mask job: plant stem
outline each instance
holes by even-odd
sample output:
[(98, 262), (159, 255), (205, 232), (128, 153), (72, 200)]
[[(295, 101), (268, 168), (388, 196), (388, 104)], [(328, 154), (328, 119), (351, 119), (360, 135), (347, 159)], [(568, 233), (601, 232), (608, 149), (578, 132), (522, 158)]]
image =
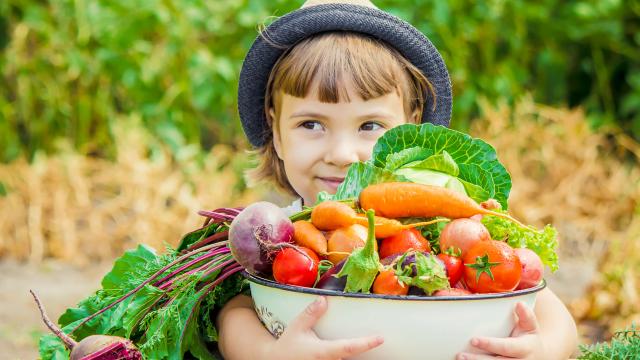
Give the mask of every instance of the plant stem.
[(154, 283), (153, 286), (160, 287), (158, 286), (171, 278), (177, 274), (187, 269), (195, 264), (222, 253), (227, 253), (231, 250), (225, 247), (226, 248), (217, 249), (209, 252), (195, 259), (175, 270), (166, 276), (159, 280)]
[(153, 275), (123, 296), (104, 308), (93, 314), (87, 317), (76, 326), (69, 334), (71, 334), (77, 330), (78, 328), (97, 316), (105, 312), (126, 299), (137, 292), (141, 289), (146, 285), (158, 277), (163, 273), (175, 265), (192, 256), (200, 252), (208, 250), (214, 247), (213, 245), (209, 245), (193, 251), (179, 257), (158, 271)]
[(47, 315), (43, 306), (39, 298), (32, 289), (30, 291), (36, 303), (41, 314), (42, 319), (47, 327), (59, 338), (60, 338), (67, 348), (67, 349), (71, 350), (77, 345), (76, 341), (66, 334), (56, 325), (51, 321)]

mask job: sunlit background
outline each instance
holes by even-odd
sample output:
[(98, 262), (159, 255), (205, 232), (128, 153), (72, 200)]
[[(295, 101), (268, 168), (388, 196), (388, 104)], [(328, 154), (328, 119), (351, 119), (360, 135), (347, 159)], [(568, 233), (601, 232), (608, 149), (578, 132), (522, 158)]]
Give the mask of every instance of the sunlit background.
[[(162, 250), (166, 243), (175, 245), (183, 234), (201, 225), (196, 210), (226, 206), (241, 206), (266, 196), (284, 206), (288, 199), (267, 194), (267, 187), (248, 189), (242, 174), (252, 163), (236, 110), (237, 81), (243, 57), (262, 25), (302, 5), (301, 0), (131, 0), (127, 1), (51, 0), (1, 0), (0, 5), (0, 305), (0, 349), (11, 358), (35, 358), (37, 339), (44, 329), (27, 290), (37, 289), (54, 318), (98, 287), (99, 281), (115, 257), (141, 241)], [(560, 271), (547, 275), (552, 288), (568, 306), (577, 321), (583, 345), (610, 339), (615, 331), (640, 322), (640, 58), (640, 1), (466, 0), (379, 0), (375, 4), (412, 23), (427, 35), (441, 52), (450, 72), (454, 91), (452, 127), (482, 138), (494, 146), (512, 176), (511, 212), (525, 222), (540, 226), (551, 222), (561, 233)]]

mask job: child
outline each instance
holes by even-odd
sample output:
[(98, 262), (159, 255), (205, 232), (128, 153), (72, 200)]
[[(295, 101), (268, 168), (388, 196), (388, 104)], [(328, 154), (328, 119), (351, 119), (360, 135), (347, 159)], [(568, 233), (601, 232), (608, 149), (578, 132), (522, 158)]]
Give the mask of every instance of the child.
[[(291, 210), (300, 210), (302, 205), (312, 205), (319, 191), (335, 192), (351, 163), (367, 160), (377, 139), (387, 130), (400, 124), (426, 122), (448, 125), (451, 107), (449, 78), (441, 58), (427, 39), (409, 25), (375, 8), (369, 2), (357, 2), (364, 6), (349, 4), (329, 4), (303, 8), (276, 21), (259, 37), (247, 56), (240, 79), (239, 106), (244, 129), (251, 143), (258, 148), (262, 161), (253, 174), (254, 179), (269, 179), (299, 198)], [(249, 297), (240, 295), (228, 302), (218, 316), (219, 348), (225, 359), (339, 359), (357, 355), (382, 344), (384, 339), (373, 337), (327, 341), (318, 338), (312, 329), (327, 308), (327, 300), (321, 297), (295, 319), (277, 340), (260, 323)], [(576, 347), (575, 323), (564, 306), (549, 289), (539, 292), (534, 312), (522, 304), (516, 306), (517, 323), (510, 338), (480, 338), (471, 340), (472, 346), (491, 355), (459, 354), (458, 359), (485, 359), (510, 358), (533, 359), (567, 359)], [(280, 44), (295, 44), (285, 48)]]

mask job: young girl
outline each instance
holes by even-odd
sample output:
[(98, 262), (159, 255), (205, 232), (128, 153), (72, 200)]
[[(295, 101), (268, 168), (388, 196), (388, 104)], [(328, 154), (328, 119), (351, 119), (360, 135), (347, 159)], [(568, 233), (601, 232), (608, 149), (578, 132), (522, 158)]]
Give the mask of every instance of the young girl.
[[(274, 48), (283, 43), (282, 38), (272, 39), (279, 33), (304, 34), (311, 18), (323, 11), (331, 12), (330, 21), (341, 22), (339, 18), (345, 11), (349, 22), (330, 30), (323, 28), (296, 41), (294, 45), (280, 51), (272, 65), (269, 60), (270, 54), (253, 48), (247, 56), (240, 81), (239, 102), (241, 118), (250, 142), (260, 150), (261, 164), (253, 174), (254, 179), (268, 179), (300, 199), (291, 210), (300, 210), (302, 205), (312, 205), (319, 191), (334, 192), (345, 176), (350, 163), (368, 160), (376, 140), (387, 130), (401, 124), (427, 121), (447, 124), (450, 111), (450, 92), (448, 75), (433, 71), (433, 62), (421, 62), (419, 57), (411, 61), (402, 54), (412, 54), (410, 46), (418, 46), (414, 40), (397, 45), (392, 42), (397, 35), (382, 34), (359, 24), (366, 24), (368, 17), (388, 19), (400, 33), (408, 25), (364, 3), (368, 7), (349, 5), (320, 5), (312, 11), (299, 10), (302, 15), (290, 16), (282, 23), (274, 23), (263, 35)], [(240, 295), (228, 302), (218, 316), (219, 348), (224, 357), (230, 359), (339, 359), (357, 355), (382, 344), (384, 339), (375, 336), (362, 338), (327, 341), (318, 338), (312, 329), (327, 309), (327, 300), (321, 297), (295, 319), (276, 340), (261, 324), (254, 310), (251, 297)], [(471, 341), (472, 346), (491, 355), (459, 354), (458, 359), (567, 359), (574, 349), (577, 341), (574, 321), (558, 298), (547, 288), (539, 293), (534, 312), (520, 303), (515, 310), (517, 321), (510, 338), (476, 338)], [(261, 76), (250, 63), (257, 52), (266, 63), (268, 76)], [(436, 50), (435, 68), (443, 66)], [(256, 91), (262, 91), (262, 97), (255, 97)], [(418, 36), (413, 31), (407, 36)], [(427, 46), (427, 52), (435, 51)]]

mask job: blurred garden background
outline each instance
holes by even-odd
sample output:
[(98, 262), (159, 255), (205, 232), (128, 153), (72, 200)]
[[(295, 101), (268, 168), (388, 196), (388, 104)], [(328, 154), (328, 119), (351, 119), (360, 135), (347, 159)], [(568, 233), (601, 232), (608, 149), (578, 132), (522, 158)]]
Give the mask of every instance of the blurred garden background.
[[(0, 5), (0, 304), (0, 357), (34, 359), (37, 338), (44, 330), (27, 289), (37, 289), (54, 318), (97, 288), (112, 259), (141, 241), (160, 249), (167, 244), (175, 244), (183, 234), (201, 224), (196, 210), (241, 205), (266, 197), (285, 205), (287, 198), (276, 198), (264, 187), (248, 188), (241, 174), (252, 164), (236, 111), (237, 80), (243, 58), (262, 25), (302, 5), (302, 0), (132, 0), (128, 1), (46, 0), (1, 0)], [(552, 289), (559, 294), (577, 320), (583, 345), (610, 339), (614, 331), (640, 322), (640, 1), (471, 0), (377, 0), (374, 4), (412, 23), (426, 34), (441, 52), (450, 71), (454, 92), (452, 127), (492, 143), (514, 179), (510, 205), (515, 216), (537, 226), (552, 223), (560, 232), (560, 271), (548, 275)]]

